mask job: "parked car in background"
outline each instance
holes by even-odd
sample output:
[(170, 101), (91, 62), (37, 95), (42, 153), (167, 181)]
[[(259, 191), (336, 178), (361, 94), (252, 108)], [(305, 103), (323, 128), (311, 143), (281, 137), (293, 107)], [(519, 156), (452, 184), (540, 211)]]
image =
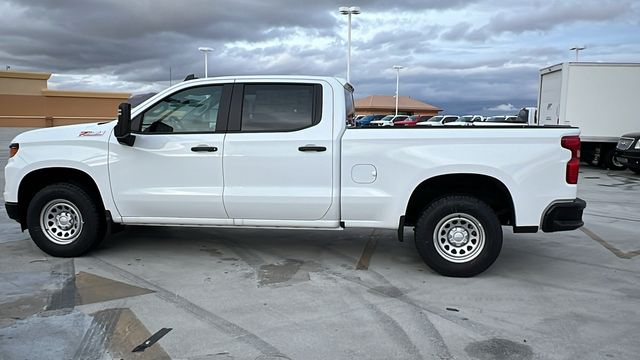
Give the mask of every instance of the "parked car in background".
[(356, 126), (359, 127), (369, 126), (371, 121), (379, 120), (385, 117), (385, 115), (371, 114), (373, 115), (367, 115), (360, 119), (356, 121)]
[(454, 115), (439, 115), (431, 118), (426, 121), (420, 122), (419, 122), (415, 125), (423, 126), (427, 125), (428, 126), (435, 126), (447, 124), (458, 120), (460, 116)]
[(619, 140), (616, 147), (616, 152), (615, 161), (622, 165), (626, 165), (631, 170), (637, 174), (640, 174), (640, 132), (635, 133), (624, 134)]
[(502, 122), (506, 122), (506, 116), (490, 116), (484, 121), (487, 122), (498, 122), (498, 123)]
[(483, 121), (484, 118), (480, 115), (466, 115), (459, 117), (456, 121), (450, 122), (449, 125), (466, 126), (472, 125), (474, 123)]
[(355, 121), (357, 124), (358, 120), (359, 120), (365, 117), (367, 115), (357, 115), (355, 118)]
[(455, 121), (460, 122), (472, 122), (483, 121), (483, 116), (479, 115), (463, 115), (465, 116), (461, 116), (458, 120)]
[(490, 117), (485, 120), (486, 122), (505, 123), (525, 124), (528, 122), (524, 122), (516, 116), (493, 116), (491, 117)]
[(529, 124), (530, 125), (538, 125), (538, 111), (537, 107), (524, 107), (519, 110), (518, 117), (520, 122)]
[(396, 121), (394, 122), (394, 126), (399, 127), (411, 127), (416, 126), (417, 123), (420, 122), (426, 121), (433, 117), (430, 115), (413, 115), (408, 118), (404, 120), (400, 121)]
[(381, 127), (394, 126), (395, 121), (402, 121), (408, 118), (410, 116), (406, 115), (388, 115), (383, 118), (379, 120), (372, 121), (369, 126), (376, 126)]

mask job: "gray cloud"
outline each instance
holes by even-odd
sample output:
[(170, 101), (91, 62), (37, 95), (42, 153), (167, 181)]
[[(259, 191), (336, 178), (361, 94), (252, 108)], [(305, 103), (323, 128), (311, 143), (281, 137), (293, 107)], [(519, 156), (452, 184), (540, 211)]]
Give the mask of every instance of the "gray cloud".
[(545, 32), (555, 28), (572, 24), (578, 22), (597, 22), (612, 21), (633, 13), (634, 1), (610, 1), (583, 1), (579, 3), (575, 3), (564, 1), (545, 2), (545, 3), (536, 2), (533, 9), (522, 7), (508, 11), (499, 11), (489, 19), (485, 25), (473, 27), (469, 22), (460, 22), (440, 34), (440, 39), (449, 40), (486, 41), (491, 38), (507, 33), (516, 34), (532, 31)]
[[(345, 71), (345, 18), (337, 14), (337, 7), (348, 3), (338, 0), (303, 2), (288, 0), (184, 1), (154, 0), (127, 1), (121, 0), (0, 0), (0, 12), (4, 14), (0, 27), (0, 65), (9, 64), (15, 69), (46, 71), (65, 74), (51, 79), (56, 85), (72, 88), (143, 91), (168, 85), (170, 67), (174, 79), (178, 80), (190, 73), (203, 74), (202, 56), (197, 50), (198, 45), (216, 48), (209, 61), (209, 75), (254, 74), (312, 74), (344, 77)], [(566, 30), (581, 24), (626, 24), (627, 33), (609, 41), (604, 38), (593, 41), (592, 54), (610, 61), (618, 56), (624, 59), (636, 59), (640, 52), (639, 6), (632, 1), (578, 1), (520, 3), (504, 0), (396, 0), (364, 0), (351, 3), (362, 7), (363, 14), (355, 18), (352, 59), (352, 80), (359, 96), (374, 94), (392, 94), (395, 89), (395, 74), (390, 67), (395, 64), (403, 65), (401, 93), (434, 103), (493, 101), (489, 107), (509, 102), (515, 97), (523, 102), (535, 99), (539, 67), (564, 60), (570, 55), (566, 49), (568, 44), (559, 42)], [(500, 37), (506, 33), (518, 39), (513, 43), (505, 43)], [(85, 77), (72, 74), (94, 76), (90, 82)], [(583, 29), (572, 28), (577, 34)], [(106, 79), (103, 84), (94, 79)]]

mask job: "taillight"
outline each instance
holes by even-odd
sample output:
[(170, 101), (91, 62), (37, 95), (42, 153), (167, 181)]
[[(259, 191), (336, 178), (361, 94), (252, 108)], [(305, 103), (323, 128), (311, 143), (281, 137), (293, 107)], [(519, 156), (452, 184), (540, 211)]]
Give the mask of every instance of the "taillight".
[(16, 155), (19, 149), (19, 144), (17, 143), (11, 143), (9, 147), (10, 151), (9, 152), (9, 158), (10, 158)]
[(561, 138), (561, 146), (571, 151), (571, 158), (568, 162), (566, 168), (566, 182), (569, 184), (577, 184), (578, 179), (580, 156), (580, 140), (579, 136), (566, 136)]

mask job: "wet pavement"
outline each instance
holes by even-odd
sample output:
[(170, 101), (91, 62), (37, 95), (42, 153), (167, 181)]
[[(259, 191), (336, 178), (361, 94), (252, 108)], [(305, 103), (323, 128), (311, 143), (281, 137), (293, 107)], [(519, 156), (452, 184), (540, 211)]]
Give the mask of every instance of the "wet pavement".
[[(638, 359), (640, 347), (637, 337), (640, 327), (640, 177), (628, 171), (618, 172), (583, 167), (578, 194), (589, 203), (584, 216), (586, 225), (580, 230), (561, 233), (514, 234), (506, 227), (503, 251), (494, 265), (485, 273), (470, 279), (445, 278), (434, 273), (419, 259), (407, 228), (404, 244), (397, 242), (395, 232), (375, 230), (314, 231), (156, 227), (131, 227), (104, 242), (101, 247), (86, 256), (73, 259), (53, 258), (41, 252), (7, 215), (0, 209), (0, 359), (448, 359)], [(171, 329), (142, 352), (131, 352), (163, 328)], [(16, 129), (0, 129), (0, 147), (5, 149)]]

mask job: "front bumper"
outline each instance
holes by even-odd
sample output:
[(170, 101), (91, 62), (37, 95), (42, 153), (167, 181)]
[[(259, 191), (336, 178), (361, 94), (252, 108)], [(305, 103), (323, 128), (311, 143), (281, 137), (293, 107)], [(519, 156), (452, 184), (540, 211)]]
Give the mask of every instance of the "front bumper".
[(5, 207), (8, 217), (16, 221), (20, 222), (20, 217), (19, 208), (17, 203), (9, 202), (5, 202)]
[(543, 217), (542, 226), (542, 231), (546, 232), (567, 231), (576, 229), (584, 225), (582, 218), (583, 211), (586, 206), (586, 202), (579, 198), (577, 198), (571, 202), (567, 202), (555, 203), (548, 208)]
[(625, 151), (617, 150), (615, 155), (618, 161), (626, 165), (636, 166), (640, 166), (640, 151)]

